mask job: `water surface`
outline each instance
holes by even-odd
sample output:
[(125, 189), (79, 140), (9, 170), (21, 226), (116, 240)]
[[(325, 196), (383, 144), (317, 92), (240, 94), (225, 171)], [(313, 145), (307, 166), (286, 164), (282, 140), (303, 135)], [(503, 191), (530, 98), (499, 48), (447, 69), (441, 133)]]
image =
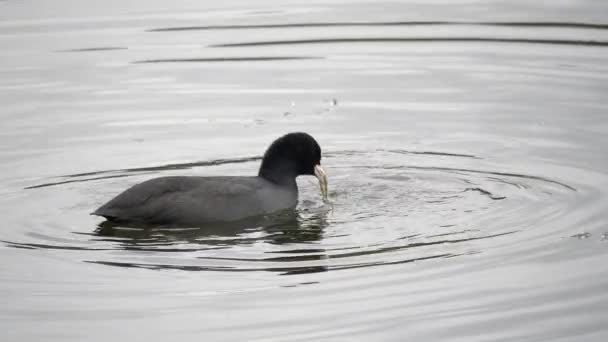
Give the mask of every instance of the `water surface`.
[[(0, 283), (2, 340), (104, 340), (120, 338), (231, 341), (449, 340), (454, 341), (604, 341), (608, 336), (605, 317), (608, 312), (608, 196), (607, 117), (608, 6), (599, 1), (557, 2), (541, 5), (525, 1), (398, 1), (235, 1), (225, 5), (187, 1), (112, 1), (101, 4), (89, 1), (8, 1), (0, 1), (0, 204), (2, 211)], [(330, 204), (321, 201), (315, 179), (301, 177), (298, 209), (241, 225), (171, 231), (98, 228), (102, 220), (87, 214), (128, 186), (153, 177), (171, 175), (254, 175), (266, 146), (276, 137), (293, 130), (310, 132), (324, 148), (323, 163), (330, 177)]]

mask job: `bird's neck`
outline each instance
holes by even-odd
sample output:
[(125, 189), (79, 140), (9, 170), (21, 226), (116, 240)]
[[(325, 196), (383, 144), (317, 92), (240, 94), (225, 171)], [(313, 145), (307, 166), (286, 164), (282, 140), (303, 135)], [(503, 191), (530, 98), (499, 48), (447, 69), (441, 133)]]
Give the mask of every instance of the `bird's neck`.
[(286, 162), (278, 163), (272, 163), (265, 161), (263, 161), (258, 174), (261, 177), (273, 183), (280, 185), (293, 187), (297, 187), (296, 181), (297, 173), (296, 169), (295, 164), (290, 163)]

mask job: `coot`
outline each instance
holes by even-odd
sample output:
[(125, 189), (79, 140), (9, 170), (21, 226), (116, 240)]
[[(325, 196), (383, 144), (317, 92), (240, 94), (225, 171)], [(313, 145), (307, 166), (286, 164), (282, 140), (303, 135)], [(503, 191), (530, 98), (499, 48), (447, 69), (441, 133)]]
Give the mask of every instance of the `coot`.
[(209, 223), (235, 221), (250, 217), (262, 215), (293, 207), (297, 204), (298, 192), (296, 177), (300, 175), (314, 175), (318, 178), (323, 198), (327, 198), (327, 177), (320, 165), (321, 157), (321, 149), (313, 137), (306, 133), (288, 133), (273, 142), (265, 153), (257, 176), (221, 176), (213, 177), (175, 176), (155, 178), (136, 185), (123, 192), (91, 214), (105, 217), (109, 221), (123, 224), (150, 225), (170, 227), (198, 226)]

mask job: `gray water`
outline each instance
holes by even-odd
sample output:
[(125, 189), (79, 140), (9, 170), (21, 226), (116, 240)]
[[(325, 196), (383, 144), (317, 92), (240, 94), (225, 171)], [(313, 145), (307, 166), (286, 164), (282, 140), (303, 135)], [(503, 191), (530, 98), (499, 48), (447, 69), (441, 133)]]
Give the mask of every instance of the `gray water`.
[[(0, 341), (105, 341), (109, 340), (250, 341), (605, 341), (608, 337), (608, 117), (608, 3), (603, 1), (281, 1), (271, 0), (218, 2), (184, 1), (4, 1), (0, 1), (0, 199), (2, 222), (0, 233)], [(299, 178), (301, 194), (297, 211), (239, 227), (172, 231), (98, 230), (101, 219), (87, 214), (128, 186), (150, 178), (168, 175), (255, 175), (261, 155), (272, 140), (289, 131), (307, 131), (319, 141), (330, 183), (330, 203), (322, 203), (315, 179)]]

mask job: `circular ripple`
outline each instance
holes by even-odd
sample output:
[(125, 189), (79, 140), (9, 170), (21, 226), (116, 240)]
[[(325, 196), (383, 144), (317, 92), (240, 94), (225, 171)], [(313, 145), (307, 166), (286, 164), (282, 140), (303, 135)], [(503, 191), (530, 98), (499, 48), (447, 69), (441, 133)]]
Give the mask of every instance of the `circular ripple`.
[[(449, 154), (434, 152), (378, 151), (368, 152), (345, 151), (327, 154), (324, 160), (330, 173), (330, 203), (321, 202), (315, 180), (300, 178), (301, 200), (296, 211), (289, 211), (243, 223), (208, 226), (200, 229), (163, 230), (159, 229), (131, 229), (101, 225), (95, 229), (89, 225), (92, 217), (68, 233), (61, 219), (66, 210), (80, 216), (126, 186), (125, 177), (141, 179), (150, 178), (150, 172), (174, 175), (194, 167), (210, 174), (229, 170), (235, 174), (244, 174), (260, 158), (248, 158), (163, 166), (151, 168), (107, 171), (67, 176), (43, 184), (29, 185), (22, 195), (36, 197), (60, 204), (64, 192), (78, 192), (82, 202), (59, 205), (45, 223), (36, 220), (33, 214), (28, 220), (32, 230), (5, 242), (9, 246), (20, 248), (81, 251), (82, 261), (111, 266), (194, 271), (215, 271), (236, 272), (261, 271), (282, 274), (295, 274), (404, 263), (477, 254), (495, 248), (504, 248), (520, 240), (508, 237), (533, 228), (536, 223), (564, 210), (568, 202), (563, 200), (577, 190), (566, 184), (536, 176), (493, 171), (464, 167), (481, 160), (474, 156)], [(96, 203), (85, 200), (94, 194)], [(22, 203), (33, 203), (31, 199)]]

